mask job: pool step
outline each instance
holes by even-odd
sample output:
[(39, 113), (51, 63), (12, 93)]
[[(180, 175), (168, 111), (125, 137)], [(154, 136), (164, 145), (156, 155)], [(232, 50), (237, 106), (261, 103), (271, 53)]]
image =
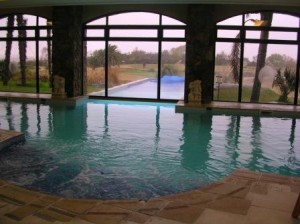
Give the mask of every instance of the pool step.
[(6, 130), (0, 129), (0, 152), (3, 149), (8, 147), (14, 144), (22, 143), (25, 142), (25, 138), (24, 133), (15, 131)]

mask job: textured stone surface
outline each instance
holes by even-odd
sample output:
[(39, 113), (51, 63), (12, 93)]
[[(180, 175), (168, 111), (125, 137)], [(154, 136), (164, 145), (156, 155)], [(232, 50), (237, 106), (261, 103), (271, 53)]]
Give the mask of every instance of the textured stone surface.
[(53, 8), (53, 36), (52, 40), (53, 46), (52, 48), (53, 56), (52, 60), (53, 64), (53, 76), (57, 75), (65, 78), (65, 87), (66, 93), (68, 97), (74, 97), (82, 95), (83, 90), (82, 79), (83, 81), (82, 73), (82, 43), (83, 45), (82, 36), (82, 6), (58, 6)]
[(214, 62), (215, 28), (215, 22), (213, 18), (214, 8), (212, 5), (190, 5), (188, 9), (188, 14), (186, 30), (186, 69), (185, 98), (185, 102), (189, 102), (187, 100), (189, 83), (195, 80), (202, 80), (202, 102), (207, 103), (211, 102), (213, 98), (213, 92)]

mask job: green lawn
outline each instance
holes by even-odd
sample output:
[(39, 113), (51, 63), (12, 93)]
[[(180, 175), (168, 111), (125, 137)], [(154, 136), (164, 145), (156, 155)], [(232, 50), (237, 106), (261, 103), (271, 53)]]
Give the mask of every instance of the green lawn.
[[(13, 92), (32, 93), (36, 93), (36, 82), (34, 81), (27, 81), (27, 82), (26, 86), (24, 86), (20, 85), (20, 81), (10, 80), (7, 86), (4, 86), (2, 82), (0, 82), (0, 91), (7, 92)], [(51, 89), (48, 82), (40, 82), (40, 93), (51, 93)]]
[[(234, 87), (230, 88), (230, 87), (226, 88), (220, 88), (219, 97), (219, 101), (229, 101), (236, 102), (238, 99), (238, 88)], [(268, 103), (277, 102), (279, 97), (279, 95), (275, 92), (270, 89), (263, 88), (262, 90), (261, 88), (260, 98), (259, 102), (262, 103)], [(250, 88), (246, 88), (244, 87), (242, 91), (242, 102), (250, 102), (251, 92), (252, 94), (252, 89)], [(218, 100), (217, 94), (218, 94), (217, 90), (215, 90), (214, 93), (214, 100)], [(289, 102), (292, 103), (293, 103), (293, 99), (290, 99)]]

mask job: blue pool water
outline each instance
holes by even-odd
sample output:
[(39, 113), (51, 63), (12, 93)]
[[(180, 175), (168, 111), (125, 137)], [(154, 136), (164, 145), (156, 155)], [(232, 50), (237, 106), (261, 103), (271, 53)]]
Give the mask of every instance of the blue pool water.
[[(119, 97), (138, 98), (142, 98), (157, 99), (157, 86), (158, 84), (157, 79), (146, 79), (143, 80), (115, 87), (108, 89), (108, 97)], [(160, 98), (165, 99), (178, 100), (183, 98), (184, 92), (184, 77), (178, 76), (169, 76), (167, 75), (163, 77), (162, 76), (161, 81)], [(104, 91), (100, 91), (100, 92), (91, 94), (96, 95), (102, 96), (106, 95)]]
[(300, 176), (300, 132), (299, 119), (243, 116), (214, 115), (209, 112), (205, 113), (197, 113), (175, 114), (174, 104), (160, 104), (131, 102), (89, 100), (76, 108), (61, 106), (7, 102), (0, 102), (0, 128), (25, 132), (27, 141), (24, 145), (14, 146), (0, 152), (0, 178), (25, 187), (31, 189), (53, 194), (77, 198), (93, 198), (116, 199), (134, 198), (145, 199), (156, 196), (190, 190), (219, 180), (238, 168), (246, 168), (251, 170), (277, 173), (285, 175)]

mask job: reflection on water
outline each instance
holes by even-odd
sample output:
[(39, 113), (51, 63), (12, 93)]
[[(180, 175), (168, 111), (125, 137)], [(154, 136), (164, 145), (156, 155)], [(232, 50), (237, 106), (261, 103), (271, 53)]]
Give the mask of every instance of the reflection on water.
[(188, 190), (216, 181), (230, 173), (237, 168), (243, 168), (266, 172), (272, 172), (288, 175), (300, 175), (300, 139), (295, 137), (300, 135), (300, 127), (297, 127), (297, 119), (285, 119), (266, 117), (212, 115), (211, 113), (197, 113), (175, 114), (173, 104), (161, 104), (143, 103), (90, 101), (74, 108), (70, 107), (6, 102), (0, 102), (0, 128), (21, 131), (25, 133), (27, 141), (25, 145), (15, 146), (1, 152), (0, 157), (0, 177), (32, 189), (69, 197), (90, 198), (146, 198)]

